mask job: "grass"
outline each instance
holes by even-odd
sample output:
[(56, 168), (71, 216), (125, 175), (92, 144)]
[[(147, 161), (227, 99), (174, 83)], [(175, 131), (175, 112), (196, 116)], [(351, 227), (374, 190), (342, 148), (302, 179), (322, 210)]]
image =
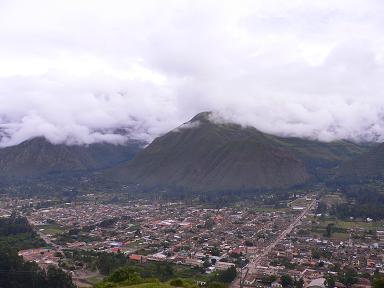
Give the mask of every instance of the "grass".
[(337, 204), (345, 203), (346, 201), (344, 196), (340, 194), (336, 193), (332, 194), (327, 194), (322, 197), (321, 201), (327, 204), (327, 206), (329, 206)]
[(349, 233), (335, 232), (333, 233), (332, 234), (331, 239), (337, 240), (344, 241), (349, 239)]
[(322, 218), (314, 217), (311, 220), (318, 222), (320, 224), (313, 224), (312, 226), (311, 233), (320, 237), (323, 238), (327, 225), (333, 223), (332, 231), (333, 231), (330, 239), (344, 241), (350, 238), (350, 229), (361, 229), (366, 231), (370, 230), (374, 231), (379, 230), (384, 230), (384, 221), (371, 222), (367, 222), (359, 220), (342, 220), (331, 217)]
[(104, 277), (100, 275), (98, 276), (92, 276), (84, 279), (88, 280), (86, 281), (94, 285), (102, 281)]
[(139, 284), (128, 286), (121, 286), (121, 288), (129, 287), (130, 288), (170, 288), (174, 287), (167, 283), (155, 282), (153, 283), (145, 283)]
[(41, 232), (45, 234), (55, 235), (62, 234), (64, 232), (64, 228), (58, 225), (51, 224), (49, 225), (44, 225), (35, 227), (38, 229), (45, 229), (41, 231)]
[[(116, 284), (118, 288), (173, 288), (176, 286), (173, 286), (169, 283), (173, 283), (171, 281), (165, 282), (153, 281), (155, 282), (150, 282), (138, 284), (128, 285), (122, 284), (120, 285)], [(183, 283), (182, 287), (193, 288), (197, 287), (196, 281), (192, 279), (181, 279)]]
[(306, 207), (310, 201), (308, 201), (303, 198), (299, 198), (297, 199), (296, 199), (290, 203), (290, 205), (291, 207), (296, 206), (301, 206)]
[(283, 211), (287, 211), (291, 210), (286, 207), (281, 207), (277, 208), (268, 206), (259, 206), (257, 207), (252, 208), (253, 211), (262, 213), (263, 212), (270, 212)]
[(337, 227), (345, 229), (360, 228), (366, 229), (377, 230), (384, 229), (384, 221), (379, 221), (369, 222), (358, 220), (342, 220), (335, 218), (331, 217), (327, 217), (325, 218), (313, 218), (312, 220), (319, 222), (321, 227), (325, 227), (330, 223), (334, 223), (336, 228)]

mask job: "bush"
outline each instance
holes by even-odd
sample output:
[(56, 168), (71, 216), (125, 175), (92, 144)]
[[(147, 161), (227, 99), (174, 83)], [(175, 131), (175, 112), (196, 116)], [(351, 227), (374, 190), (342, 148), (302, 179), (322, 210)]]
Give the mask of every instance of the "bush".
[(230, 283), (236, 278), (237, 274), (236, 268), (233, 266), (224, 271), (220, 273), (218, 278), (219, 280), (220, 281), (226, 283)]
[(131, 284), (136, 284), (141, 282), (141, 278), (139, 274), (132, 269), (127, 267), (123, 267), (118, 269), (111, 274), (111, 275), (107, 277), (107, 281), (115, 283), (123, 282), (123, 281), (128, 283)]
[(177, 287), (183, 287), (184, 285), (183, 281), (180, 279), (175, 279), (171, 281), (170, 280), (170, 285)]

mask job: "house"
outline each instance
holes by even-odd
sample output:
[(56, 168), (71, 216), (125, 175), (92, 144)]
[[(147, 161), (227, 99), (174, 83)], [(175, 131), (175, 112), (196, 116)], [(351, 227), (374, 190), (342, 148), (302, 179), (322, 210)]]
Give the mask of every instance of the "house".
[(147, 257), (141, 255), (135, 254), (133, 254), (129, 256), (129, 259), (135, 261), (140, 262), (138, 263), (142, 263), (146, 262), (147, 258)]
[(271, 283), (271, 288), (282, 288), (282, 284), (277, 281), (275, 281)]
[(324, 278), (317, 278), (313, 280), (312, 280), (307, 287), (308, 288), (325, 288), (325, 283), (326, 279)]
[(225, 270), (231, 267), (235, 266), (235, 264), (234, 263), (222, 262), (216, 262), (215, 267), (219, 270)]
[(185, 264), (188, 265), (192, 266), (201, 267), (203, 266), (203, 261), (198, 259), (191, 258), (187, 258), (185, 261)]

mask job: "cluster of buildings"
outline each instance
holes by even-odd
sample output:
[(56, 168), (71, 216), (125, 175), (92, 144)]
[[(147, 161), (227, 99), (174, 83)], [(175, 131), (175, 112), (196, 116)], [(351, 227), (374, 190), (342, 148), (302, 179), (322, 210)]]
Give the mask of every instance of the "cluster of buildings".
[[(44, 236), (49, 238), (47, 242), (56, 243), (60, 249), (78, 249), (126, 253), (132, 260), (143, 261), (165, 261), (207, 268), (207, 272), (217, 269), (226, 269), (234, 265), (247, 262), (247, 254), (260, 252), (275, 238), (279, 231), (289, 224), (299, 212), (292, 209), (286, 209), (261, 211), (251, 207), (230, 207), (219, 209), (211, 209), (198, 206), (189, 206), (181, 203), (151, 204), (144, 202), (133, 202), (127, 205), (105, 204), (94, 203), (89, 201), (77, 204), (66, 203), (62, 205), (39, 209), (32, 212), (28, 218)], [(43, 232), (53, 225), (58, 226), (62, 232), (51, 234)]]
[[(317, 232), (321, 216), (315, 213), (317, 202), (315, 195), (290, 202), (286, 207), (276, 209), (255, 207), (251, 205), (240, 205), (218, 209), (213, 209), (198, 205), (189, 205), (180, 202), (166, 203), (152, 203), (142, 200), (119, 204), (104, 204), (90, 199), (76, 203), (54, 203), (50, 205), (42, 205), (29, 210), (28, 218), (47, 243), (52, 244), (53, 249), (35, 249), (19, 252), (25, 259), (35, 261), (41, 265), (56, 264), (60, 261), (60, 250), (75, 249), (124, 253), (133, 261), (142, 262), (151, 261), (168, 262), (205, 268), (207, 273), (217, 270), (224, 270), (235, 265), (241, 274), (243, 286), (280, 288), (282, 284), (279, 277), (289, 275), (295, 279), (303, 279), (305, 287), (324, 287), (324, 278), (346, 268), (354, 268), (361, 275), (371, 275), (376, 271), (384, 272), (384, 227), (379, 227), (373, 231), (368, 231), (364, 226), (354, 225), (344, 229), (344, 238), (328, 237)], [(368, 279), (360, 277), (353, 287), (360, 288), (371, 287)], [(12, 203), (23, 208), (32, 201), (24, 203)], [(276, 279), (278, 280), (267, 284), (265, 279)], [(344, 284), (336, 282), (336, 287), (344, 288)], [(2, 208), (3, 213), (10, 211)]]
[[(289, 275), (294, 279), (303, 279), (304, 283), (304, 287), (325, 287), (324, 281), (326, 276), (333, 275), (336, 280), (335, 286), (341, 288), (346, 288), (345, 284), (337, 281), (338, 272), (348, 269), (352, 269), (358, 272), (358, 276), (355, 283), (350, 287), (361, 288), (366, 288), (371, 287), (370, 278), (375, 272), (384, 273), (384, 227), (379, 227), (374, 231), (368, 229), (362, 225), (350, 225), (350, 228), (346, 229), (346, 236), (343, 240), (337, 239), (340, 237), (331, 237), (313, 232), (317, 232), (319, 218), (325, 215), (315, 215), (313, 208), (306, 216), (301, 219), (292, 231), (280, 240), (269, 253), (260, 259), (256, 266), (246, 266), (244, 270), (245, 277), (243, 279), (244, 286), (255, 287), (270, 287), (270, 284), (265, 284), (265, 279), (274, 275), (277, 279), (284, 275)], [(276, 287), (280, 287), (282, 282), (277, 281), (272, 284)], [(257, 253), (253, 256), (257, 257)]]

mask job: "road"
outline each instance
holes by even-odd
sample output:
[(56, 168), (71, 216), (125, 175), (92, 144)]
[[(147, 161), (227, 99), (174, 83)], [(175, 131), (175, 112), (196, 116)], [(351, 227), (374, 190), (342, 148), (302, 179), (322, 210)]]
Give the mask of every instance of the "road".
[(5, 214), (10, 214), (13, 212), (11, 211), (6, 209), (0, 208), (0, 212), (4, 213)]
[(41, 239), (43, 239), (46, 243), (47, 244), (51, 246), (57, 250), (57, 251), (61, 250), (62, 247), (52, 242), (51, 238), (35, 227), (35, 224), (28, 216), (26, 217), (29, 223), (34, 229), (37, 233)]
[[(276, 245), (288, 235), (293, 230), (315, 205), (317, 200), (315, 198), (295, 219), (286, 229), (281, 232), (274, 242), (273, 242), (265, 248), (261, 254), (255, 255), (252, 260), (243, 271), (242, 275), (243, 281), (246, 277), (250, 272), (251, 274), (255, 272), (257, 268), (260, 264), (270, 252), (274, 249)], [(235, 288), (236, 287), (240, 287), (240, 276), (232, 283), (231, 287)]]

